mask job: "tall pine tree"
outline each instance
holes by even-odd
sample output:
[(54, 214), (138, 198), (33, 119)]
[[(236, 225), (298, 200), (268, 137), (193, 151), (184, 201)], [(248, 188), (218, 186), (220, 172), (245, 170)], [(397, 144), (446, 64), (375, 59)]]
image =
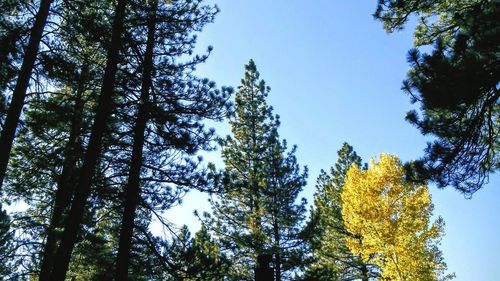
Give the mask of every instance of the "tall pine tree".
[(348, 143), (344, 143), (342, 147), (338, 152), (338, 159), (334, 167), (330, 167), (330, 174), (322, 170), (317, 180), (316, 191), (314, 198), (314, 207), (311, 216), (310, 226), (312, 234), (310, 237), (313, 259), (312, 264), (308, 266), (307, 271), (308, 280), (350, 280), (357, 279), (368, 281), (372, 277), (377, 276), (375, 267), (369, 264), (365, 263), (358, 257), (352, 254), (346, 244), (346, 238), (353, 236), (345, 228), (342, 216), (343, 203), (341, 199), (341, 194), (344, 183), (345, 176), (349, 168), (353, 165), (361, 166), (362, 160)]
[[(57, 32), (50, 33), (50, 39), (43, 43), (48, 47), (40, 53), (37, 75), (42, 77), (43, 85), (36, 94), (32, 95), (24, 112), (24, 125), (20, 130), (11, 158), (6, 185), (11, 200), (22, 200), (29, 204), (27, 211), (14, 214), (18, 245), (17, 250), (19, 259), (23, 263), (21, 274), (38, 274), (40, 267), (39, 258), (41, 258), (41, 269), (48, 269), (54, 258), (54, 251), (60, 237), (62, 222), (73, 193), (78, 168), (88, 136), (92, 113), (99, 87), (99, 82), (102, 78), (104, 54), (103, 39), (95, 30), (107, 31), (111, 28), (106, 21), (97, 22), (92, 19), (105, 15), (111, 7), (104, 1), (97, 0), (84, 2), (75, 1), (64, 3), (59, 9), (61, 18), (57, 23)], [(49, 272), (42, 270), (40, 278), (47, 281)]]
[[(218, 10), (216, 6), (204, 5), (202, 0), (187, 2), (180, 1), (169, 3), (153, 1), (145, 9), (136, 7), (137, 18), (145, 22), (144, 26), (130, 27), (128, 47), (131, 53), (136, 49), (144, 50), (144, 56), (137, 59), (137, 69), (143, 69), (137, 88), (133, 88), (134, 83), (124, 84), (124, 90), (133, 98), (136, 91), (140, 97), (137, 106), (132, 108), (133, 115), (127, 117), (128, 111), (121, 109), (120, 116), (130, 122), (128, 126), (132, 127), (131, 158), (127, 160), (130, 166), (126, 168), (128, 176), (124, 192), (125, 198), (117, 263), (116, 280), (127, 280), (127, 269), (130, 258), (135, 211), (141, 205), (157, 212), (165, 211), (179, 198), (178, 194), (190, 188), (204, 188), (203, 172), (194, 156), (201, 149), (209, 149), (214, 138), (214, 131), (206, 129), (203, 123), (204, 119), (220, 120), (226, 115), (229, 95), (233, 90), (229, 88), (216, 89), (214, 82), (194, 76), (192, 72), (198, 64), (206, 60), (207, 56), (190, 56), (196, 43), (194, 32), (201, 30), (203, 26), (212, 21)], [(147, 31), (147, 35), (144, 39), (143, 30)]]
[(279, 117), (272, 114), (272, 107), (267, 105), (266, 99), (270, 89), (261, 78), (254, 62), (251, 60), (245, 67), (245, 74), (235, 98), (236, 104), (236, 117), (230, 121), (233, 135), (221, 141), (225, 169), (220, 188), (220, 193), (210, 199), (212, 214), (205, 214), (203, 219), (214, 237), (218, 238), (222, 249), (233, 262), (230, 276), (230, 280), (253, 280), (253, 272), (258, 256), (265, 254), (272, 255), (277, 280), (281, 280), (283, 275), (290, 275), (300, 262), (302, 241), (298, 238), (305, 211), (305, 199), (300, 203), (296, 202), (307, 176), (307, 169), (301, 172), (294, 155), (295, 148), (286, 154), (286, 142), (281, 142), (278, 135)]
[(82, 220), (87, 200), (90, 194), (90, 187), (99, 156), (102, 148), (102, 143), (105, 131), (114, 105), (113, 101), (113, 97), (115, 86), (116, 74), (123, 33), (123, 29), (127, 0), (118, 0), (116, 5), (110, 44), (108, 49), (106, 66), (93, 124), (88, 146), (85, 153), (84, 160), (79, 175), (78, 183), (76, 186), (75, 193), (65, 226), (62, 240), (56, 252), (55, 264), (50, 275), (51, 280), (57, 280), (64, 281), (71, 256)]
[(12, 98), (10, 102), (0, 136), (0, 190), (1, 190), (6, 172), (10, 154), (21, 114), (23, 108), (33, 69), (35, 65), (42, 36), (49, 14), (50, 7), (53, 0), (40, 0), (34, 23), (30, 31), (30, 38), (24, 53), (21, 67), (18, 73), (16, 84), (12, 93)]

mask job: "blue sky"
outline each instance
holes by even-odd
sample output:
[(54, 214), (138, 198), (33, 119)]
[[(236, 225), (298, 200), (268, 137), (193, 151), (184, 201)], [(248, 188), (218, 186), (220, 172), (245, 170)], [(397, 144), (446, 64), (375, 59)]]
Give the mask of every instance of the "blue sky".
[[(215, 0), (221, 11), (214, 23), (207, 26), (199, 36), (198, 45), (200, 52), (212, 44), (214, 50), (209, 60), (198, 68), (199, 75), (213, 79), (218, 85), (237, 86), (244, 73), (244, 65), (253, 58), (262, 77), (271, 88), (268, 102), (281, 117), (282, 124), (280, 134), (290, 144), (298, 144), (297, 158), (300, 164), (309, 166), (309, 181), (302, 195), (310, 202), (315, 189), (315, 180), (321, 169), (328, 169), (337, 161), (336, 152), (346, 140), (366, 160), (383, 152), (396, 154), (404, 161), (418, 158), (429, 139), (421, 136), (417, 130), (404, 120), (405, 113), (412, 108), (408, 97), (399, 89), (408, 69), (406, 54), (412, 46), (412, 28), (389, 35), (372, 16), (377, 1), (341, 1), (323, 0), (309, 1), (287, 0)], [(500, 178), (498, 174), (491, 177), (490, 183), (468, 200), (451, 188), (440, 190), (430, 185), (436, 214), (444, 217), (446, 234), (441, 247), (450, 272), (456, 272), (456, 281), (500, 281), (500, 240)], [(192, 192), (184, 200), (183, 204), (167, 213), (168, 219), (179, 224), (188, 224), (194, 232), (199, 224), (191, 213), (194, 209), (207, 210), (206, 197)], [(218, 151), (205, 156), (206, 161), (212, 161), (222, 168)], [(228, 124), (217, 124), (216, 129), (221, 136), (229, 133)]]

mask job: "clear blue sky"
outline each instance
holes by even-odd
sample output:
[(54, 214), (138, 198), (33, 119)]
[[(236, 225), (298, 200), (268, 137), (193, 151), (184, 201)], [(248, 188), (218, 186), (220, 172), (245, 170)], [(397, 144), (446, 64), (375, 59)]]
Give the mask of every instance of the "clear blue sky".
[[(427, 139), (420, 135), (418, 131), (404, 120), (405, 113), (412, 107), (407, 96), (399, 89), (408, 69), (406, 53), (412, 46), (412, 28), (393, 34), (387, 34), (372, 16), (377, 1), (341, 1), (323, 0), (309, 1), (287, 0), (215, 0), (221, 11), (214, 23), (207, 26), (199, 36), (198, 47), (202, 50), (213, 44), (214, 50), (207, 63), (198, 68), (198, 74), (215, 80), (220, 85), (237, 86), (244, 73), (244, 66), (250, 58), (254, 59), (263, 79), (272, 87), (268, 102), (281, 117), (282, 126), (279, 134), (291, 144), (298, 144), (297, 158), (300, 164), (309, 166), (310, 171), (309, 182), (302, 195), (311, 202), (315, 181), (320, 169), (329, 169), (336, 160), (336, 152), (344, 141), (348, 141), (365, 160), (384, 152), (398, 155), (403, 161), (415, 159), (421, 155)], [(443, 239), (441, 248), (450, 271), (457, 274), (456, 281), (500, 281), (500, 178), (497, 174), (492, 177), (490, 183), (468, 200), (451, 188), (439, 190), (431, 186), (436, 215), (442, 216), (446, 222), (446, 235)], [(206, 199), (203, 195), (192, 193), (185, 198), (183, 205), (168, 212), (168, 219), (174, 222), (188, 224), (194, 232), (198, 224), (192, 213), (193, 209), (207, 210)], [(220, 166), (219, 151), (204, 157)], [(228, 125), (217, 125), (218, 134), (225, 135), (229, 133)]]

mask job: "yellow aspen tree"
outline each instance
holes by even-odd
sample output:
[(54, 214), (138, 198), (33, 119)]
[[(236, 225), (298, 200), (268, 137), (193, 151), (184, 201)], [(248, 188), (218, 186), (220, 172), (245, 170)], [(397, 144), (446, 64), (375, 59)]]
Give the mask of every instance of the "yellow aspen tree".
[(365, 262), (369, 260), (381, 268), (381, 280), (416, 280), (420, 281), (435, 280), (445, 280), (453, 278), (453, 274), (445, 275), (446, 265), (443, 260), (441, 252), (438, 247), (443, 231), (444, 222), (441, 217), (431, 223), (433, 207), (427, 186), (405, 181), (405, 169), (397, 157), (386, 154), (380, 154), (378, 163), (371, 159), (369, 169), (363, 170), (354, 164), (347, 172), (341, 197), (343, 202), (342, 215), (346, 228), (353, 236), (346, 238), (346, 244), (353, 254), (360, 256)]

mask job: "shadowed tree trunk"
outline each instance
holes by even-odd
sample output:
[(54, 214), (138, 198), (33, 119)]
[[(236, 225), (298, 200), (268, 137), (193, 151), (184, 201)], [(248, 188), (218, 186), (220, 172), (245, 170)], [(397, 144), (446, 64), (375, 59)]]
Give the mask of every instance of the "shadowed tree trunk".
[(368, 269), (366, 264), (363, 263), (361, 267), (362, 276), (360, 277), (362, 277), (362, 281), (369, 281), (368, 273)]
[(124, 211), (121, 226), (118, 252), (117, 256), (116, 280), (128, 280), (128, 270), (129, 266), (135, 215), (140, 196), (140, 171), (142, 166), (143, 158), (144, 135), (149, 111), (149, 94), (152, 83), (151, 75), (153, 67), (153, 55), (155, 32), (157, 1), (151, 1), (151, 12), (148, 22), (148, 31), (142, 78), (141, 93), (137, 119), (134, 130), (132, 155), (131, 159), (128, 182), (125, 188), (125, 194)]
[(281, 262), (280, 243), (280, 238), (279, 229), (277, 223), (275, 218), (275, 220), (274, 233), (276, 246), (275, 259), (275, 271), (276, 281), (281, 281), (281, 266), (282, 260)]
[(41, 281), (49, 281), (50, 274), (50, 270), (53, 266), (57, 241), (61, 238), (56, 229), (62, 226), (64, 212), (69, 206), (71, 197), (74, 192), (74, 187), (76, 183), (78, 154), (79, 139), (82, 133), (83, 109), (84, 105), (83, 100), (84, 89), (87, 77), (87, 71), (85, 66), (83, 66), (75, 99), (73, 117), (71, 121), (71, 127), (69, 136), (65, 151), (65, 158), (63, 163), (63, 167), (60, 178), (58, 182), (54, 200), (54, 205), (51, 219), (47, 234), (47, 239), (44, 248), (39, 279)]
[(90, 188), (95, 169), (102, 147), (102, 141), (108, 120), (111, 114), (113, 106), (112, 98), (115, 84), (117, 67), (122, 38), (126, 4), (127, 0), (118, 0), (115, 10), (115, 15), (113, 20), (112, 35), (111, 42), (108, 50), (106, 66), (102, 84), (88, 146), (84, 158), (70, 211), (66, 220), (65, 227), (62, 240), (57, 250), (51, 275), (50, 281), (64, 281), (72, 253), (80, 227), (86, 202), (90, 194)]
[(273, 211), (273, 230), (275, 249), (275, 254), (274, 252), (275, 258), (275, 264), (274, 262), (275, 270), (275, 281), (281, 281), (281, 250), (280, 243), (281, 239), (278, 218), (278, 213), (279, 203), (277, 199), (277, 191), (276, 184), (273, 185), (275, 192), (273, 192), (273, 207), (272, 205)]
[(1, 191), (6, 172), (11, 150), (15, 136), (16, 131), (26, 96), (26, 93), (38, 51), (43, 32), (48, 16), (52, 0), (42, 0), (36, 16), (33, 28), (31, 29), (30, 38), (24, 56), (23, 61), (17, 80), (16, 85), (12, 94), (12, 99), (7, 114), (0, 138), (0, 191)]
[(269, 263), (271, 262), (272, 257), (271, 255), (263, 254), (259, 254), (257, 258), (257, 265), (254, 271), (255, 281), (274, 281), (274, 269), (269, 267)]

